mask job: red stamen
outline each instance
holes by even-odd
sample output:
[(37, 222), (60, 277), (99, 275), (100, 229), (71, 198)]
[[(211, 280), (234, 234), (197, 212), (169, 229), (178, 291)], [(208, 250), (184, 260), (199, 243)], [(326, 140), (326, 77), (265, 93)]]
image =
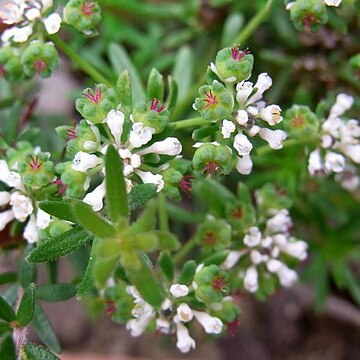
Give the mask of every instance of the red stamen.
[(211, 90), (210, 89), (209, 93), (205, 93), (205, 95), (206, 99), (202, 100), (207, 104), (204, 107), (205, 109), (209, 107), (217, 104), (218, 102), (217, 98), (213, 94)]
[(224, 278), (223, 276), (219, 276), (213, 280), (212, 285), (213, 289), (217, 290), (222, 291), (227, 287), (227, 283), (226, 283)]
[(192, 179), (195, 177), (192, 175), (184, 175), (179, 184), (179, 186), (181, 190), (185, 195), (189, 197), (191, 196), (192, 186)]
[(56, 196), (60, 196), (64, 194), (67, 188), (67, 185), (64, 184), (61, 179), (57, 179), (52, 182), (52, 183), (60, 187), (59, 188), (59, 189), (56, 195)]
[(245, 56), (245, 55), (250, 54), (250, 50), (248, 48), (244, 50), (241, 50), (237, 48), (232, 48), (231, 51), (232, 59), (238, 61), (242, 60)]
[(235, 336), (235, 332), (236, 328), (240, 325), (240, 323), (238, 319), (237, 319), (233, 320), (233, 321), (226, 324), (228, 332), (230, 335), (231, 336)]
[(298, 115), (294, 118), (293, 122), (293, 126), (296, 127), (300, 127), (304, 125), (304, 120), (302, 116), (300, 115)]
[(243, 215), (243, 210), (240, 208), (236, 208), (238, 209), (233, 210), (232, 215), (234, 218), (238, 219), (242, 219)]
[(104, 91), (99, 90), (97, 86), (95, 86), (95, 90), (94, 92), (90, 89), (87, 90), (87, 93), (83, 94), (85, 97), (89, 99), (92, 103), (97, 104), (101, 101), (102, 93)]
[(7, 73), (5, 66), (2, 64), (0, 64), (0, 76), (5, 77)]
[(312, 24), (316, 24), (318, 21), (315, 17), (315, 16), (311, 14), (308, 14), (303, 17), (302, 21), (304, 25), (304, 30), (307, 32), (311, 32), (311, 26)]
[(214, 245), (216, 243), (217, 239), (214, 233), (213, 233), (209, 231), (205, 233), (204, 242), (207, 245)]
[(208, 176), (213, 176), (216, 171), (217, 174), (221, 174), (221, 172), (217, 163), (215, 162), (208, 162), (205, 166), (203, 170), (202, 169), (202, 173), (204, 173)]
[(154, 97), (151, 101), (150, 106), (150, 110), (153, 110), (159, 113), (165, 109), (166, 108), (166, 104), (164, 104), (160, 106), (160, 100), (159, 100), (155, 98)]
[(93, 15), (94, 13), (95, 3), (93, 3), (89, 1), (85, 1), (82, 6), (82, 8), (81, 10), (84, 15), (89, 16)]
[(41, 169), (42, 165), (41, 161), (40, 163), (37, 155), (35, 158), (31, 155), (30, 156), (31, 160), (27, 162), (32, 171), (38, 172)]
[(106, 300), (105, 303), (108, 306), (105, 309), (105, 314), (109, 316), (111, 316), (115, 313), (117, 309), (115, 303), (116, 305), (115, 301), (110, 300)]
[(43, 60), (40, 59), (36, 60), (33, 64), (33, 68), (34, 68), (36, 73), (39, 74), (43, 71), (45, 71), (47, 69), (47, 65), (46, 64)]

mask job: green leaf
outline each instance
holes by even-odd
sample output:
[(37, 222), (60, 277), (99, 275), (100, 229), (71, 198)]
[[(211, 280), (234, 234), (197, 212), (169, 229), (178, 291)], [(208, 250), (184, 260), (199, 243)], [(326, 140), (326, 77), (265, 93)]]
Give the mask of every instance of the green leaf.
[(153, 184), (142, 184), (135, 186), (131, 191), (129, 195), (129, 211), (133, 211), (144, 206), (150, 199), (154, 197), (156, 193), (157, 185)]
[(11, 283), (12, 283), (16, 282), (17, 278), (17, 274), (14, 272), (4, 272), (0, 274), (0, 285)]
[(125, 267), (128, 276), (132, 283), (138, 290), (143, 299), (151, 305), (155, 307), (160, 307), (165, 298), (164, 290), (156, 278), (151, 268), (145, 261), (143, 257), (139, 256), (141, 267), (138, 269), (134, 269)]
[(195, 260), (189, 260), (184, 264), (177, 281), (180, 284), (190, 285), (192, 283), (195, 273), (197, 265), (196, 264)]
[(0, 322), (0, 338), (6, 333), (12, 331), (12, 327), (6, 322)]
[(33, 317), (35, 309), (35, 284), (31, 283), (26, 289), (22, 297), (17, 313), (17, 320), (20, 326), (23, 327), (27, 326), (31, 321)]
[(149, 99), (155, 98), (161, 100), (164, 98), (164, 83), (163, 76), (159, 73), (157, 69), (153, 68), (150, 73), (148, 80), (147, 89), (147, 94)]
[(37, 247), (28, 255), (27, 259), (29, 262), (38, 263), (52, 261), (71, 253), (79, 248), (84, 245), (92, 239), (92, 236), (82, 229), (77, 227), (72, 229), (59, 235), (38, 243)]
[(66, 202), (64, 201), (42, 201), (40, 202), (39, 203), (39, 207), (47, 213), (61, 219), (75, 223), (76, 223), (76, 219), (72, 211), (71, 202), (71, 201)]
[(93, 211), (89, 205), (81, 201), (77, 201), (72, 204), (73, 211), (77, 221), (77, 223), (94, 235), (103, 238), (110, 238), (116, 236), (116, 230), (113, 225), (106, 220), (98, 214)]
[(27, 257), (34, 248), (36, 246), (33, 244), (28, 244), (25, 249), (23, 256), (20, 262), (19, 277), (20, 283), (23, 288), (24, 288), (28, 287), (31, 283), (35, 282), (37, 273), (36, 270), (36, 265), (29, 263), (26, 259)]
[(168, 87), (167, 106), (170, 112), (175, 108), (177, 102), (178, 96), (178, 85), (176, 81), (173, 77), (169, 75), (167, 78)]
[(52, 302), (65, 301), (75, 296), (76, 291), (76, 287), (74, 284), (60, 283), (55, 284), (50, 284), (38, 286), (36, 290), (36, 298), (39, 300)]
[(158, 264), (160, 268), (166, 277), (170, 282), (172, 282), (174, 278), (174, 265), (170, 253), (166, 251), (162, 251), (164, 252), (161, 252), (159, 257), (158, 260)]
[(7, 301), (4, 300), (3, 297), (0, 297), (0, 318), (8, 322), (12, 322), (12, 321), (16, 320), (16, 316), (13, 309), (12, 308)]
[(231, 13), (227, 18), (225, 21), (222, 34), (221, 43), (221, 47), (224, 47), (233, 46), (234, 39), (235, 40), (244, 24), (245, 19), (244, 18), (243, 14), (239, 13)]
[(191, 88), (193, 77), (193, 71), (194, 57), (191, 48), (188, 46), (184, 46), (179, 49), (176, 58), (174, 68), (172, 72), (172, 76), (176, 81), (178, 85), (178, 100), (180, 101), (186, 97), (190, 88)]
[(167, 231), (156, 230), (155, 233), (157, 235), (159, 244), (159, 249), (162, 250), (168, 250), (170, 251), (179, 249), (180, 245), (180, 243), (177, 237), (173, 234)]
[(116, 88), (116, 92), (118, 99), (118, 100), (121, 105), (121, 110), (128, 116), (131, 114), (132, 110), (132, 90), (131, 83), (130, 74), (128, 70), (124, 70), (119, 76), (117, 81)]
[(7, 118), (3, 119), (2, 119), (4, 127), (5, 140), (6, 140), (8, 144), (12, 144), (15, 140), (17, 135), (18, 127), (19, 122), (22, 116), (23, 110), (24, 110), (23, 106), (20, 101), (15, 101), (12, 106), (11, 110), (8, 114)]
[(110, 145), (108, 147), (105, 159), (105, 170), (106, 192), (106, 198), (109, 210), (109, 214), (112, 221), (116, 223), (121, 217), (128, 218), (128, 212), (127, 195), (124, 177), (123, 172), (123, 163), (118, 153), (114, 147)]
[(124, 70), (128, 70), (130, 74), (132, 86), (132, 93), (133, 101), (137, 101), (145, 97), (145, 92), (144, 90), (136, 69), (132, 63), (131, 60), (126, 51), (121, 45), (115, 43), (111, 43), (109, 47), (109, 51), (108, 52), (110, 61), (116, 73), (121, 74)]
[(0, 340), (0, 350), (1, 360), (16, 360), (15, 346), (14, 345), (11, 334), (7, 336), (1, 339)]
[(39, 345), (29, 343), (31, 344), (26, 344), (22, 350), (21, 351), (21, 360), (60, 360), (58, 357), (43, 347)]
[(155, 209), (156, 209), (154, 201), (149, 201), (146, 206), (144, 210), (138, 218), (130, 227), (126, 232), (125, 234), (130, 236), (135, 234), (153, 230), (155, 225)]
[(76, 295), (78, 299), (80, 299), (84, 297), (94, 286), (94, 280), (93, 271), (95, 260), (96, 255), (95, 254), (95, 247), (94, 245), (96, 241), (94, 241), (94, 243), (91, 249), (89, 260), (82, 279), (80, 283), (77, 286), (77, 291)]
[(224, 250), (215, 253), (207, 257), (201, 261), (205, 265), (209, 265), (213, 264), (215, 265), (219, 265), (224, 262), (228, 255), (230, 251), (231, 250)]
[(61, 349), (59, 342), (50, 322), (48, 318), (43, 310), (39, 304), (35, 304), (35, 310), (34, 317), (31, 323), (40, 339), (44, 344), (56, 353), (60, 353)]
[(218, 125), (214, 125), (216, 126), (209, 126), (197, 129), (193, 131), (192, 136), (193, 140), (195, 141), (199, 141), (211, 135), (219, 129)]

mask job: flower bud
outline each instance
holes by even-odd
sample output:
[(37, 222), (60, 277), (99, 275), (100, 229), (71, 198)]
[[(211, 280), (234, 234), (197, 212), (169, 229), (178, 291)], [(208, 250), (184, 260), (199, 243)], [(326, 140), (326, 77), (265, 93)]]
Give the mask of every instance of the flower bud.
[(44, 43), (40, 41), (32, 41), (26, 48), (23, 52), (21, 58), (21, 62), (23, 66), (24, 72), (26, 75), (31, 77), (37, 74), (43, 78), (47, 78), (51, 76), (52, 72), (58, 68), (59, 64), (59, 59), (57, 51), (53, 43), (50, 42)]
[(206, 85), (202, 86), (199, 90), (200, 97), (196, 98), (193, 106), (196, 110), (200, 112), (201, 116), (206, 120), (212, 122), (219, 120), (227, 119), (232, 117), (233, 108), (234, 104), (234, 100), (232, 94), (218, 81), (214, 80), (212, 85)]
[(316, 115), (311, 111), (309, 107), (301, 105), (294, 105), (286, 111), (285, 116), (284, 126), (286, 131), (291, 137), (298, 138), (306, 138), (311, 137), (317, 134), (319, 122)]
[(99, 6), (96, 1), (92, 0), (69, 0), (64, 9), (64, 18), (67, 23), (71, 25), (78, 30), (85, 33), (87, 35), (91, 35), (94, 33), (94, 29), (98, 24), (101, 20), (101, 10)]
[(254, 59), (248, 50), (241, 50), (236, 47), (232, 48), (225, 48), (221, 50), (217, 53), (215, 61), (215, 65), (211, 63), (211, 68), (214, 73), (219, 76), (220, 80), (231, 83), (238, 82), (248, 79), (251, 75)]
[(0, 76), (10, 81), (15, 81), (21, 79), (23, 76), (23, 68), (20, 60), (20, 56), (18, 56), (13, 48), (9, 46), (0, 49)]
[(117, 104), (116, 95), (114, 90), (105, 86), (104, 84), (97, 84), (94, 90), (88, 88), (83, 91), (83, 97), (76, 99), (76, 109), (85, 119), (94, 124), (103, 122), (106, 117), (110, 111), (116, 108)]

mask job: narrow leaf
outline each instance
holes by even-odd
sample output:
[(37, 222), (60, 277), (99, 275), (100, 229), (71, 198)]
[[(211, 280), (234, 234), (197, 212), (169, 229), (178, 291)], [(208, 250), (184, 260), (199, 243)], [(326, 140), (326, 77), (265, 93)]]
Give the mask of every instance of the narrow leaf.
[(158, 260), (158, 264), (160, 268), (166, 277), (170, 282), (172, 282), (174, 277), (174, 266), (171, 255), (166, 251), (162, 252), (161, 252), (159, 257)]
[(128, 217), (128, 212), (127, 195), (124, 176), (123, 173), (123, 163), (117, 151), (113, 146), (109, 146), (106, 154), (105, 161), (105, 170), (106, 192), (106, 197), (109, 210), (109, 214), (112, 221), (116, 222), (122, 217)]
[(149, 99), (155, 98), (161, 100), (164, 98), (164, 83), (163, 76), (159, 73), (157, 69), (153, 68), (150, 73), (148, 80), (147, 89), (147, 94)]
[(19, 277), (20, 283), (23, 288), (27, 288), (31, 283), (35, 282), (37, 273), (36, 270), (36, 265), (28, 262), (26, 259), (27, 257), (34, 248), (36, 246), (33, 244), (28, 244), (25, 250), (22, 258), (20, 262)]
[(137, 186), (132, 189), (129, 195), (129, 211), (133, 211), (144, 206), (150, 199), (154, 197), (156, 193), (157, 185), (153, 184), (142, 184)]
[(168, 231), (163, 231), (159, 230), (154, 232), (158, 238), (159, 249), (162, 250), (175, 250), (179, 249), (180, 245), (180, 243), (176, 236)]
[(44, 211), (49, 214), (61, 219), (75, 223), (76, 219), (72, 211), (71, 202), (57, 201), (42, 201), (40, 202), (39, 203), (39, 207)]
[(12, 321), (16, 320), (16, 316), (13, 309), (12, 308), (7, 301), (5, 301), (1, 296), (0, 298), (0, 318), (8, 322), (12, 322)]
[(172, 74), (173, 77), (176, 81), (178, 85), (178, 100), (180, 101), (185, 98), (188, 93), (190, 87), (191, 87), (193, 76), (193, 68), (194, 60), (192, 51), (189, 46), (184, 46), (177, 52), (174, 68)]
[(27, 258), (28, 262), (38, 263), (56, 260), (60, 257), (64, 256), (76, 250), (91, 240), (92, 236), (82, 229), (77, 227), (68, 231), (44, 241), (40, 242), (35, 249), (31, 252)]
[(4, 272), (0, 274), (0, 285), (11, 283), (12, 283), (16, 282), (17, 278), (17, 274), (14, 272)]
[(144, 210), (138, 218), (130, 227), (127, 231), (126, 234), (131, 235), (148, 231), (153, 230), (155, 225), (155, 209), (156, 211), (155, 202), (153, 201), (149, 201), (146, 206)]
[(35, 309), (35, 284), (31, 283), (27, 288), (24, 293), (19, 306), (17, 313), (17, 322), (18, 320), (20, 326), (23, 327), (27, 326), (29, 324), (33, 317)]
[(195, 260), (189, 260), (184, 264), (179, 276), (178, 281), (179, 285), (180, 284), (190, 285), (192, 283), (195, 273), (197, 264), (196, 266), (196, 264)]
[(175, 108), (177, 102), (178, 96), (178, 85), (176, 81), (173, 77), (169, 75), (167, 79), (168, 85), (167, 107), (168, 108), (170, 112)]
[(85, 203), (81, 201), (77, 201), (72, 204), (73, 212), (77, 219), (77, 223), (94, 235), (101, 238), (105, 238), (114, 237), (116, 234), (116, 229), (106, 220), (98, 214), (93, 211), (90, 206)]
[(50, 322), (48, 318), (43, 310), (39, 304), (35, 304), (35, 310), (34, 317), (31, 323), (40, 339), (47, 346), (56, 353), (60, 353), (61, 349), (59, 342)]
[(58, 357), (43, 347), (39, 345), (30, 343), (25, 345), (21, 352), (21, 360), (60, 360)]
[(132, 91), (130, 74), (128, 70), (124, 70), (119, 76), (117, 81), (116, 88), (116, 93), (118, 97), (118, 100), (121, 105), (121, 110), (126, 113), (127, 117), (131, 114), (132, 108)]
[(16, 356), (14, 344), (11, 335), (9, 335), (1, 339), (0, 340), (0, 350), (1, 360), (16, 360)]
[(36, 290), (36, 298), (39, 300), (52, 302), (65, 301), (75, 296), (76, 288), (74, 284), (60, 283), (55, 284), (50, 284), (38, 286)]
[(94, 286), (94, 280), (93, 271), (95, 260), (96, 255), (95, 252), (96, 251), (95, 246), (96, 240), (95, 240), (92, 246), (88, 263), (81, 281), (77, 286), (77, 291), (76, 295), (78, 299), (80, 299), (90, 291)]
[(12, 331), (12, 327), (8, 323), (4, 322), (0, 322), (0, 337), (1, 337), (6, 333)]

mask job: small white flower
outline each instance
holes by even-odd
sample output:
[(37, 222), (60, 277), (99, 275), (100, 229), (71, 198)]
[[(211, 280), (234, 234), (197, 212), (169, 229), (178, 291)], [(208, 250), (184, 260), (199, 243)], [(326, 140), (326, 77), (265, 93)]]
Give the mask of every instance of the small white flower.
[(168, 334), (170, 333), (170, 329), (171, 325), (169, 321), (162, 318), (157, 318), (156, 321), (156, 329), (160, 331), (160, 332), (164, 334)]
[(222, 269), (227, 270), (233, 268), (240, 258), (245, 252), (243, 251), (230, 251), (227, 257), (223, 263), (221, 264), (221, 268), (224, 268)]
[(10, 25), (18, 23), (22, 21), (23, 19), (23, 15), (26, 5), (24, 1), (18, 1), (6, 0), (2, 2), (0, 9), (0, 17), (3, 23), (6, 24)]
[(152, 183), (157, 185), (157, 192), (159, 192), (163, 189), (164, 185), (164, 181), (162, 175), (158, 174), (153, 174), (150, 172), (148, 172), (142, 171), (138, 169), (134, 171), (141, 179), (143, 182), (144, 183)]
[(329, 6), (333, 6), (337, 7), (341, 4), (342, 0), (324, 0), (325, 4)]
[(10, 195), (10, 193), (5, 191), (0, 191), (0, 206), (3, 206), (9, 203), (11, 198)]
[(250, 157), (250, 155), (245, 155), (241, 157), (238, 157), (238, 159), (236, 167), (237, 171), (241, 174), (246, 175), (250, 174), (253, 166), (253, 163)]
[(248, 229), (248, 233), (245, 235), (243, 240), (244, 244), (250, 247), (254, 247), (259, 245), (261, 241), (261, 233), (259, 229), (260, 228), (253, 226), (255, 227), (251, 227)]
[(236, 120), (239, 125), (245, 125), (248, 121), (249, 120), (248, 113), (247, 111), (241, 109), (241, 110), (238, 111), (236, 116)]
[(198, 322), (202, 325), (206, 333), (213, 334), (220, 334), (222, 331), (223, 325), (222, 321), (218, 318), (212, 316), (205, 312), (195, 311), (193, 310), (194, 317), (195, 317)]
[(258, 77), (256, 84), (255, 82), (254, 88), (258, 90), (247, 100), (247, 104), (252, 104), (258, 101), (262, 98), (264, 92), (268, 90), (272, 85), (272, 80), (270, 76), (266, 73), (260, 73)]
[(266, 227), (266, 232), (269, 233), (287, 233), (291, 227), (292, 225), (292, 221), (289, 215), (289, 214), (288, 210), (284, 209), (282, 209), (276, 213), (276, 215), (271, 218), (267, 220)]
[(15, 192), (10, 195), (12, 196), (11, 197), (10, 204), (14, 213), (15, 218), (21, 222), (24, 222), (33, 211), (33, 207), (31, 199), (24, 195), (19, 192)]
[(93, 191), (89, 193), (84, 197), (83, 201), (91, 206), (93, 210), (97, 212), (101, 210), (103, 206), (103, 200), (105, 196), (106, 192), (106, 185), (104, 180), (100, 185), (96, 187)]
[(308, 244), (305, 242), (300, 240), (298, 241), (288, 241), (281, 247), (281, 251), (290, 255), (302, 261), (306, 259), (307, 258), (307, 254)]
[(165, 139), (166, 140), (156, 142), (151, 145), (147, 148), (137, 152), (140, 155), (144, 155), (153, 153), (155, 154), (164, 155), (168, 155), (172, 156), (180, 154), (182, 150), (182, 146), (178, 139), (174, 137), (169, 137)]
[(4, 230), (4, 229), (7, 225), (9, 223), (15, 218), (13, 211), (11, 209), (9, 210), (5, 210), (7, 211), (0, 212), (0, 231)]
[(222, 125), (222, 127), (221, 132), (224, 138), (230, 138), (231, 134), (236, 130), (236, 127), (232, 121), (227, 120), (223, 120)]
[(250, 258), (251, 262), (255, 265), (257, 265), (267, 260), (267, 256), (266, 255), (262, 255), (258, 250), (252, 250), (250, 253)]
[(141, 122), (137, 122), (133, 124), (132, 129), (130, 133), (129, 140), (130, 144), (135, 148), (138, 148), (148, 143), (152, 138), (152, 136), (155, 131), (153, 128), (149, 127), (144, 127), (142, 123)]
[(61, 24), (61, 18), (58, 13), (54, 13), (52, 14), (43, 20), (47, 33), (51, 35), (56, 33), (60, 30)]
[(360, 144), (355, 144), (357, 145), (341, 145), (341, 146), (340, 150), (355, 163), (358, 164), (360, 164)]
[(115, 110), (111, 110), (107, 115), (107, 116), (104, 120), (104, 121), (108, 126), (117, 146), (119, 147), (121, 143), (121, 138), (123, 131), (123, 127), (125, 119), (125, 115), (120, 111)]
[(283, 146), (283, 142), (286, 138), (286, 134), (284, 131), (280, 130), (271, 130), (266, 128), (262, 128), (259, 130), (259, 134), (261, 138), (268, 142), (269, 146), (273, 149), (281, 149)]
[(23, 189), (23, 185), (22, 183), (20, 174), (17, 173), (13, 171), (10, 171), (8, 166), (6, 162), (4, 160), (0, 160), (0, 181), (11, 187), (18, 189)]
[(324, 167), (321, 158), (319, 149), (315, 149), (312, 153), (311, 151), (308, 162), (308, 168), (309, 172), (311, 175), (315, 175), (316, 173), (324, 170)]
[(341, 93), (337, 96), (335, 104), (331, 107), (329, 118), (337, 118), (345, 113), (346, 111), (350, 109), (354, 101), (353, 97), (349, 95)]
[(194, 340), (190, 337), (189, 332), (185, 325), (184, 326), (181, 322), (176, 324), (177, 328), (176, 334), (177, 338), (177, 342), (176, 346), (182, 353), (186, 353), (190, 351), (191, 349), (195, 349), (196, 344)]
[(234, 147), (237, 151), (240, 156), (249, 155), (253, 147), (253, 146), (246, 136), (244, 134), (240, 134), (240, 133), (235, 136), (233, 145)]
[(47, 213), (46, 212), (39, 208), (36, 213), (36, 226), (41, 229), (44, 229), (48, 227), (51, 221), (51, 216)]
[(30, 243), (34, 243), (38, 241), (38, 228), (36, 224), (36, 219), (34, 215), (32, 215), (29, 220), (24, 229), (23, 235), (26, 240)]
[(189, 292), (189, 288), (185, 285), (179, 284), (173, 284), (170, 288), (170, 293), (176, 298), (187, 296)]
[(255, 266), (251, 266), (247, 268), (244, 279), (244, 286), (248, 291), (253, 293), (257, 291), (258, 289), (258, 274), (257, 270)]
[(177, 309), (177, 315), (179, 320), (183, 322), (188, 322), (192, 320), (194, 315), (192, 310), (191, 309), (188, 304), (184, 303), (183, 303), (179, 305)]
[(328, 151), (325, 156), (325, 169), (331, 172), (339, 173), (344, 171), (346, 163), (345, 157), (340, 154), (333, 152)]
[(282, 264), (282, 265), (278, 271), (277, 272), (280, 282), (281, 285), (285, 287), (290, 287), (295, 284), (298, 280), (298, 276), (296, 272), (293, 270), (289, 268), (284, 264)]
[(249, 97), (253, 90), (253, 85), (251, 82), (245, 81), (241, 81), (243, 82), (238, 83), (236, 87), (237, 94), (236, 97), (237, 100), (241, 107), (242, 106), (243, 106)]
[(72, 169), (81, 172), (86, 172), (90, 169), (94, 168), (99, 165), (101, 165), (103, 161), (100, 158), (93, 154), (90, 154), (80, 151), (75, 156), (73, 160), (73, 164), (71, 165)]
[(277, 105), (270, 105), (260, 111), (260, 117), (270, 125), (273, 126), (279, 123), (284, 119), (281, 115), (281, 108)]

